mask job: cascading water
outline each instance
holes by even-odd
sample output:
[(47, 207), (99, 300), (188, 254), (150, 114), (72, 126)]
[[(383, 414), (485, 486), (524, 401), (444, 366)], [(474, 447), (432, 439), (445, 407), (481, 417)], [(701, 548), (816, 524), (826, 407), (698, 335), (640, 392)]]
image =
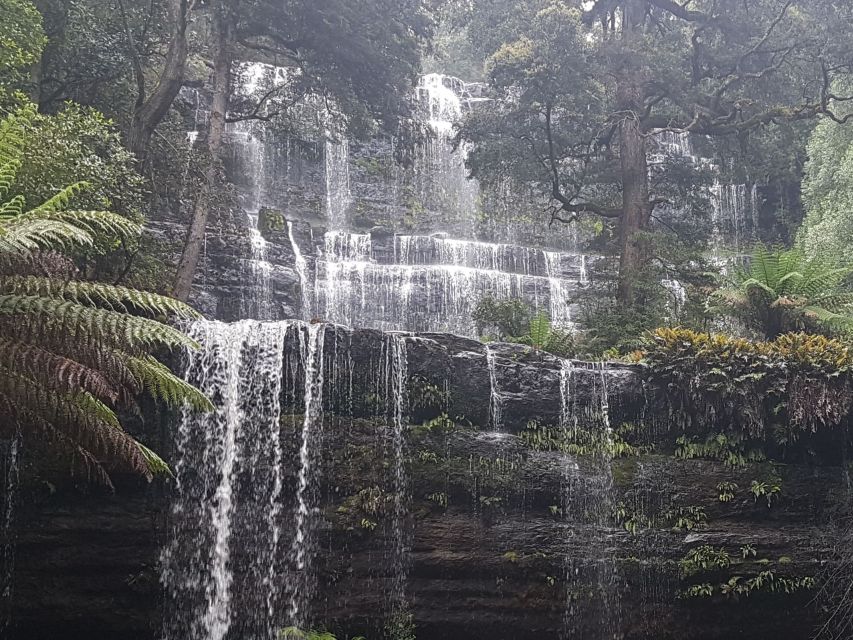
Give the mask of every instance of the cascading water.
[(326, 215), (332, 230), (346, 229), (348, 221), (348, 209), (352, 201), (350, 186), (349, 159), (349, 141), (345, 138), (333, 139), (331, 132), (327, 128), (324, 146), (324, 156), (326, 199)]
[(302, 318), (309, 319), (311, 312), (310, 300), (311, 302), (311, 291), (308, 274), (308, 265), (299, 245), (294, 236), (292, 220), (287, 221), (288, 236), (294, 256), (294, 264), (299, 278), (300, 286), (301, 303), (300, 305)]
[(473, 337), (478, 332), (472, 315), (479, 301), (487, 296), (500, 300), (520, 298), (535, 308), (547, 310), (554, 325), (571, 328), (573, 293), (588, 280), (585, 257), (578, 254), (552, 252), (528, 247), (425, 236), (398, 236), (394, 238), (393, 251), (382, 254), (378, 259), (394, 261), (387, 264), (378, 260), (369, 235), (332, 232), (326, 234), (323, 257), (316, 271), (317, 280), (314, 285), (317, 313), (329, 321), (384, 330), (445, 331)]
[[(577, 542), (567, 550), (565, 566), (567, 597), (560, 637), (565, 640), (581, 637), (599, 640), (619, 640), (622, 626), (619, 588), (621, 580), (617, 566), (611, 521), (614, 513), (612, 461), (613, 436), (610, 424), (610, 401), (604, 363), (575, 363), (566, 359), (561, 364), (560, 389), (561, 404), (560, 425), (570, 439), (583, 432), (593, 451), (591, 467), (582, 469), (570, 459), (564, 463), (563, 514), (573, 536), (587, 536), (580, 548), (586, 551), (582, 557), (572, 557), (578, 548)], [(590, 378), (593, 403), (579, 414), (575, 399), (575, 378), (580, 372)], [(592, 602), (586, 604), (595, 610), (596, 629), (582, 628), (578, 598), (582, 596), (584, 583), (590, 585)]]
[(417, 194), (422, 205), (432, 210), (444, 212), (446, 221), (456, 226), (458, 231), (472, 238), (477, 219), (479, 193), (479, 187), (475, 180), (469, 178), (465, 167), (466, 149), (464, 142), (455, 152), (453, 148), (455, 129), (466, 109), (466, 84), (457, 78), (434, 73), (425, 75), (420, 78), (416, 91), (416, 95), (429, 130), (428, 140), (419, 149), (414, 168)]
[(385, 405), (391, 414), (391, 432), (388, 438), (390, 442), (390, 488), (392, 493), (393, 509), (390, 525), (390, 553), (389, 563), (392, 575), (387, 597), (388, 627), (398, 628), (406, 624), (405, 617), (408, 611), (406, 596), (406, 579), (408, 571), (408, 528), (406, 522), (408, 511), (408, 480), (406, 472), (406, 445), (405, 422), (408, 369), (406, 342), (407, 336), (395, 333), (386, 336), (386, 358), (385, 369), (387, 378), (385, 384), (388, 394)]
[[(263, 320), (272, 319), (271, 284), (272, 265), (268, 259), (268, 245), (259, 228), (260, 211), (268, 202), (266, 183), (268, 178), (265, 128), (253, 120), (245, 119), (228, 125), (228, 134), (240, 175), (247, 183), (241, 191), (241, 206), (247, 214), (251, 254), (248, 263), (253, 292), (250, 299), (243, 301), (243, 316)], [(238, 92), (250, 100), (259, 100), (265, 81), (281, 71), (273, 67), (258, 63), (245, 63), (238, 66), (237, 74), (241, 79)]]
[(485, 353), (489, 375), (490, 389), (489, 414), (489, 424), (494, 431), (501, 431), (502, 427), (502, 416), (503, 404), (498, 382), (497, 377), (497, 366), (495, 352), (486, 344)]
[(304, 395), (304, 416), (302, 428), (296, 492), (295, 532), (293, 537), (292, 550), (296, 573), (288, 607), (289, 624), (300, 628), (305, 624), (314, 586), (314, 578), (311, 568), (315, 551), (314, 528), (314, 512), (317, 488), (316, 484), (319, 447), (322, 439), (323, 383), (324, 377), (323, 364), (325, 325), (311, 324), (306, 332), (300, 332), (300, 351), (305, 370)]
[(190, 353), (186, 377), (210, 397), (218, 407), (214, 413), (200, 415), (185, 411), (177, 436), (176, 491), (170, 518), (169, 541), (162, 553), (162, 578), (167, 594), (166, 638), (186, 640), (223, 640), (233, 631), (260, 638), (274, 638), (282, 591), (278, 578), (280, 571), (279, 549), (283, 523), (281, 497), (283, 484), (279, 430), (283, 376), (282, 360), (286, 335), (293, 325), (287, 322), (263, 324), (243, 320), (233, 324), (201, 321), (190, 326), (189, 334), (203, 346), (198, 352)]

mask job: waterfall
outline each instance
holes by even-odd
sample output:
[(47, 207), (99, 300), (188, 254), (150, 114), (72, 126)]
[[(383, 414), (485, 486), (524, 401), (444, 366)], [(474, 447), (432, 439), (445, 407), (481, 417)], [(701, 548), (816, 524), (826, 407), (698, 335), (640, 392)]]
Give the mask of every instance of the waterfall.
[(184, 640), (223, 640), (235, 626), (258, 637), (273, 638), (280, 622), (277, 618), (281, 595), (278, 556), (282, 531), (281, 496), (283, 485), (279, 431), (285, 338), (292, 325), (287, 322), (260, 324), (249, 320), (231, 324), (204, 321), (192, 324), (188, 333), (203, 346), (199, 351), (190, 353), (185, 377), (215, 401), (217, 410), (207, 415), (185, 411), (176, 436), (176, 489), (170, 518), (168, 542), (162, 553), (162, 578), (167, 594), (166, 639)]
[(390, 453), (391, 488), (393, 499), (393, 511), (391, 520), (390, 565), (392, 576), (388, 597), (389, 625), (393, 627), (405, 623), (402, 618), (407, 614), (406, 589), (406, 580), (408, 567), (407, 546), (408, 480), (405, 466), (406, 448), (405, 418), (408, 369), (406, 343), (407, 335), (394, 333), (386, 336), (386, 358), (385, 369), (387, 378), (385, 384), (388, 395), (386, 404), (391, 414)]
[(309, 319), (311, 312), (310, 299), (311, 301), (311, 291), (308, 277), (307, 262), (293, 234), (293, 225), (291, 220), (287, 221), (288, 236), (294, 258), (294, 263), (300, 283), (301, 309), (301, 315), (303, 319)]
[[(442, 237), (401, 235), (394, 238), (393, 251), (377, 252), (369, 234), (351, 234), (337, 231), (325, 235), (323, 258), (318, 264), (314, 288), (318, 312), (327, 320), (341, 324), (388, 330), (424, 331), (446, 331), (473, 337), (477, 331), (472, 315), (479, 301), (487, 295), (502, 301), (519, 297), (533, 307), (548, 311), (555, 325), (571, 328), (573, 294), (588, 278), (585, 259), (581, 254), (552, 252), (530, 247), (452, 239)], [(390, 264), (379, 260), (394, 260)]]
[(326, 200), (326, 213), (330, 228), (334, 230), (345, 229), (348, 222), (348, 209), (352, 200), (350, 188), (349, 159), (349, 142), (345, 137), (337, 140), (332, 138), (332, 134), (327, 128), (324, 146), (324, 157)]
[[(241, 177), (246, 180), (246, 186), (240, 192), (242, 209), (246, 212), (250, 238), (250, 256), (248, 262), (253, 292), (250, 299), (244, 301), (243, 316), (260, 320), (271, 319), (271, 299), (270, 280), (272, 266), (268, 259), (268, 243), (259, 230), (260, 209), (268, 205), (267, 183), (269, 179), (266, 155), (266, 133), (263, 125), (251, 120), (242, 120), (227, 125), (227, 131)], [(275, 73), (275, 67), (258, 63), (243, 63), (237, 66), (236, 75), (241, 78), (239, 94), (250, 100), (258, 100), (264, 84), (270, 75)]]
[[(569, 359), (561, 362), (561, 427), (571, 434), (586, 433), (594, 449), (591, 467), (581, 469), (577, 463), (567, 459), (564, 465), (563, 508), (564, 518), (573, 535), (568, 541), (565, 565), (566, 589), (566, 601), (560, 638), (567, 640), (580, 637), (602, 640), (619, 640), (622, 622), (620, 587), (622, 582), (618, 569), (613, 529), (611, 523), (614, 510), (614, 484), (611, 466), (613, 437), (610, 414), (610, 401), (605, 362), (584, 363), (579, 367)], [(589, 604), (598, 614), (590, 617), (597, 622), (593, 629), (585, 628), (575, 601), (578, 589), (589, 583), (594, 584), (593, 601)], [(578, 415), (574, 397), (575, 377), (581, 373), (590, 379), (593, 402), (582, 415)], [(576, 557), (571, 554), (579, 547), (586, 556)], [(580, 544), (573, 540), (574, 536), (589, 536)]]
[(466, 84), (459, 79), (435, 73), (421, 76), (416, 89), (416, 96), (423, 118), (429, 129), (428, 139), (420, 148), (414, 164), (416, 188), (421, 205), (428, 209), (445, 213), (447, 224), (452, 224), (469, 237), (473, 236), (478, 214), (479, 186), (475, 180), (469, 178), (465, 163), (468, 149), (463, 142), (455, 152), (452, 147), (455, 130), (465, 111)]
[(304, 396), (304, 416), (302, 428), (296, 494), (295, 531), (292, 545), (296, 574), (288, 609), (289, 624), (302, 628), (306, 621), (307, 609), (310, 602), (314, 586), (311, 568), (314, 553), (313, 520), (316, 496), (316, 475), (318, 460), (318, 452), (322, 436), (323, 383), (323, 367), (325, 324), (310, 324), (307, 331), (300, 332), (300, 350), (305, 369)]
[(494, 352), (489, 345), (485, 345), (485, 353), (489, 375), (490, 387), (489, 416), (489, 424), (494, 431), (501, 431), (502, 427), (502, 414), (503, 404), (497, 380), (496, 358)]
[(560, 413), (560, 420), (559, 424), (562, 429), (567, 429), (571, 427), (575, 417), (575, 409), (573, 388), (574, 382), (574, 362), (568, 359), (561, 360), (560, 381), (560, 398), (561, 402)]

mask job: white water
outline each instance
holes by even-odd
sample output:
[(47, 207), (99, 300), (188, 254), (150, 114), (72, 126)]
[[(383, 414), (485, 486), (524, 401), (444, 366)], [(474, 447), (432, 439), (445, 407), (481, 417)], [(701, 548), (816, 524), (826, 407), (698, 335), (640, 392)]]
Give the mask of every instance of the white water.
[(487, 345), (485, 345), (485, 353), (489, 375), (490, 387), (489, 420), (489, 424), (493, 431), (501, 431), (503, 426), (502, 419), (503, 402), (497, 379), (497, 374), (496, 359), (494, 351)]
[[(279, 571), (277, 559), (283, 523), (280, 504), (283, 485), (281, 470), (282, 453), (279, 439), (284, 341), (291, 324), (286, 322), (261, 324), (247, 320), (236, 323), (196, 322), (188, 333), (202, 345), (201, 351), (190, 353), (186, 377), (216, 402), (217, 410), (207, 415), (185, 411), (177, 435), (176, 490), (170, 520), (170, 538), (162, 553), (162, 578), (167, 594), (166, 638), (177, 640), (221, 640), (228, 636), (235, 619), (260, 636), (274, 636), (282, 589), (277, 579)], [(234, 609), (235, 592), (252, 605), (249, 611)], [(257, 505), (264, 505), (261, 518), (256, 514)], [(234, 583), (237, 574), (243, 577), (240, 584)]]
[(347, 138), (334, 139), (331, 132), (327, 130), (324, 146), (324, 168), (326, 192), (326, 214), (330, 228), (334, 230), (346, 228), (348, 223), (348, 210), (352, 200), (350, 188), (349, 155), (349, 144)]
[(502, 301), (519, 297), (535, 308), (547, 311), (555, 326), (572, 327), (572, 309), (575, 292), (588, 281), (585, 257), (578, 254), (545, 251), (537, 248), (426, 236), (397, 235), (393, 240), (393, 256), (387, 255), (382, 259), (393, 259), (393, 264), (377, 262), (370, 235), (328, 231), (325, 237), (323, 259), (318, 263), (314, 285), (316, 314), (327, 320), (341, 324), (389, 330), (446, 331), (473, 337), (477, 331), (472, 315), (479, 301), (487, 295)]
[(455, 227), (458, 232), (472, 237), (478, 219), (480, 190), (477, 181), (469, 178), (465, 163), (467, 155), (467, 146), (463, 143), (454, 151), (453, 144), (455, 129), (467, 109), (465, 101), (466, 84), (458, 79), (440, 74), (427, 74), (420, 78), (416, 91), (416, 95), (422, 114), (431, 134), (419, 150), (415, 160), (416, 192), (421, 205), (444, 214), (444, 220)]
[[(610, 401), (605, 362), (580, 363), (564, 360), (561, 367), (561, 427), (571, 433), (577, 428), (581, 417), (577, 413), (576, 388), (579, 376), (585, 376), (590, 389), (592, 403), (585, 408), (583, 419), (583, 431), (593, 434), (596, 450), (586, 460), (588, 466), (581, 468), (571, 460), (564, 463), (563, 512), (565, 521), (573, 536), (591, 536), (587, 542), (581, 544), (569, 538), (565, 564), (566, 602), (560, 638), (566, 640), (582, 637), (592, 640), (619, 640), (622, 629), (621, 588), (623, 583), (618, 567), (613, 534), (614, 483), (611, 465), (614, 436), (611, 426)], [(591, 583), (595, 589), (579, 597), (573, 587), (578, 584)], [(596, 621), (592, 629), (586, 629), (582, 626), (584, 619)], [(571, 550), (581, 547), (581, 556), (574, 557)]]
[(296, 494), (295, 530), (292, 546), (296, 572), (288, 609), (289, 624), (302, 628), (306, 620), (307, 609), (310, 603), (314, 586), (311, 570), (315, 542), (313, 536), (316, 482), (316, 465), (322, 433), (323, 389), (324, 371), (323, 365), (325, 325), (311, 323), (306, 331), (300, 331), (300, 350), (305, 369), (304, 396), (304, 414), (299, 455)]
[(310, 319), (311, 311), (311, 289), (308, 274), (308, 264), (293, 234), (293, 221), (287, 220), (288, 235), (294, 257), (294, 263), (300, 283), (301, 309), (301, 317), (304, 319)]
[(406, 343), (407, 336), (397, 333), (386, 336), (386, 388), (389, 394), (385, 404), (391, 412), (390, 455), (391, 488), (393, 499), (393, 511), (391, 521), (391, 543), (390, 566), (392, 573), (391, 584), (388, 595), (388, 610), (387, 614), (392, 621), (399, 618), (406, 610), (406, 581), (408, 565), (407, 547), (408, 481), (405, 462), (406, 454), (406, 414), (408, 367)]

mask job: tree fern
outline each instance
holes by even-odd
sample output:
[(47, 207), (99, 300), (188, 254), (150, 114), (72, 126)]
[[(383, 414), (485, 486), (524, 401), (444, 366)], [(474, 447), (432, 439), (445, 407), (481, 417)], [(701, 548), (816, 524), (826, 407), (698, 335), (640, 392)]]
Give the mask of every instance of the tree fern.
[[(138, 224), (110, 212), (69, 209), (74, 199), (88, 185), (80, 182), (62, 189), (42, 204), (25, 211), (25, 198), (18, 196), (0, 204), (0, 431), (19, 433), (34, 445), (65, 454), (75, 472), (82, 472), (86, 477), (109, 484), (108, 470), (130, 471), (148, 478), (169, 471), (163, 459), (122, 430), (119, 411), (135, 409), (138, 394), (145, 392), (172, 407), (186, 406), (195, 410), (210, 410), (213, 406), (203, 394), (173, 374), (150, 353), (196, 347), (196, 343), (167, 323), (168, 319), (197, 319), (198, 313), (185, 304), (160, 295), (107, 284), (74, 280), (77, 271), (66, 251), (94, 246), (98, 238), (129, 239), (141, 232)], [(0, 199), (10, 192), (24, 148), (26, 113), (0, 120)]]
[(739, 315), (767, 338), (773, 338), (785, 332), (807, 329), (835, 332), (853, 330), (853, 293), (844, 290), (844, 283), (853, 270), (815, 258), (808, 258), (800, 249), (782, 250), (770, 250), (764, 247), (757, 247), (750, 259), (748, 268), (738, 271), (729, 285), (716, 292), (710, 301), (730, 313)]

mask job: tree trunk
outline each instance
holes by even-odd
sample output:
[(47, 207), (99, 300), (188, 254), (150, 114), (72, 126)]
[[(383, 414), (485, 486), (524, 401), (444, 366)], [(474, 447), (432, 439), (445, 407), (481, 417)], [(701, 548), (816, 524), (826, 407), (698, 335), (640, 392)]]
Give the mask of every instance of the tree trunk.
[(620, 267), (617, 298), (620, 303), (631, 306), (636, 303), (636, 283), (645, 266), (646, 258), (644, 248), (637, 237), (637, 233), (647, 229), (651, 214), (646, 147), (640, 116), (644, 107), (644, 92), (643, 69), (636, 63), (637, 57), (631, 53), (636, 39), (641, 36), (642, 23), (644, 18), (644, 1), (630, 0), (625, 4), (625, 23), (623, 27), (623, 59), (617, 81), (616, 102), (622, 121), (619, 134), (620, 162), (623, 201), (620, 225)]
[(231, 45), (234, 15), (232, 9), (227, 0), (221, 0), (213, 7), (213, 35), (215, 39), (215, 46), (213, 80), (213, 90), (208, 137), (208, 167), (196, 201), (190, 226), (178, 267), (172, 294), (175, 298), (184, 301), (188, 299), (204, 242), (211, 202), (216, 190), (216, 185), (222, 183), (222, 150), (226, 116), (230, 93), (232, 56)]
[(150, 139), (155, 129), (165, 116), (179, 92), (184, 82), (188, 52), (187, 30), (188, 14), (193, 0), (170, 0), (171, 19), (174, 28), (163, 70), (153, 91), (146, 99), (142, 94), (134, 111), (127, 141), (128, 148), (134, 153), (140, 165), (144, 164)]

